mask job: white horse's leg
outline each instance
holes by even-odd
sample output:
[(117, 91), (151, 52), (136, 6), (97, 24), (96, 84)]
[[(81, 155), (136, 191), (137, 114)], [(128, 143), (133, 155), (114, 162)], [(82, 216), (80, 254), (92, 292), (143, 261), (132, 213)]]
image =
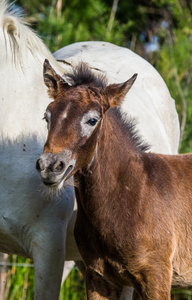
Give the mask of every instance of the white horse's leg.
[(35, 274), (35, 300), (58, 300), (59, 296), (62, 278), (64, 262), (65, 252), (65, 234), (62, 229), (60, 232), (53, 232), (47, 236), (43, 243), (38, 241), (33, 242), (34, 245), (32, 253), (33, 258), (34, 262)]

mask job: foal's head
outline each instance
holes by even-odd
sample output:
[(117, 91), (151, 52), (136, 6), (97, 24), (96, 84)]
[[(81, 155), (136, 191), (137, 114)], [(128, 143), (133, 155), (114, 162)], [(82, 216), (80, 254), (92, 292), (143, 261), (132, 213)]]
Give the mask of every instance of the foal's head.
[(44, 147), (44, 151), (37, 162), (36, 167), (39, 172), (44, 183), (50, 187), (59, 186), (63, 181), (71, 176), (86, 165), (90, 160), (94, 152), (97, 143), (97, 139), (102, 124), (102, 120), (106, 111), (111, 107), (119, 105), (133, 84), (136, 78), (136, 74), (127, 81), (123, 83), (119, 84), (106, 85), (104, 78), (97, 78), (88, 68), (85, 64), (81, 64), (73, 73), (68, 75), (70, 85), (54, 71), (47, 60), (44, 62), (44, 81), (48, 89), (49, 95), (54, 101), (49, 104), (45, 113), (45, 118), (48, 128), (48, 137)]

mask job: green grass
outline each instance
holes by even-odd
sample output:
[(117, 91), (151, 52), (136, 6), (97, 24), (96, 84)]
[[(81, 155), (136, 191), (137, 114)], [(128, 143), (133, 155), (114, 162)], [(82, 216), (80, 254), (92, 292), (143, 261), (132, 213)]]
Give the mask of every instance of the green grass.
[(77, 268), (74, 268), (69, 275), (65, 281), (61, 289), (60, 296), (59, 300), (82, 300), (86, 299), (85, 288), (84, 278), (78, 270)]
[[(26, 259), (22, 257), (19, 257), (15, 255), (11, 255), (9, 259), (9, 262), (13, 264), (12, 266), (8, 266), (7, 271), (6, 282), (4, 294), (4, 300), (16, 300), (33, 299), (34, 291), (34, 268), (28, 266), (32, 264), (32, 262), (30, 259)], [(27, 264), (23, 266), (22, 267), (23, 264)]]
[[(33, 263), (30, 259), (26, 259), (15, 255), (11, 255), (8, 262), (13, 264), (12, 266), (8, 266), (7, 270), (4, 300), (32, 300), (34, 296), (34, 272)], [(75, 267), (65, 281), (61, 289), (60, 296), (59, 300), (85, 300), (86, 298), (85, 289), (85, 285), (83, 277), (76, 267)], [(172, 291), (172, 300), (192, 300), (192, 289), (178, 289)]]
[[(9, 258), (9, 262), (13, 265), (7, 267), (6, 280), (4, 295), (4, 300), (32, 300), (34, 297), (34, 272), (33, 263), (30, 259), (26, 259), (12, 254)], [(83, 277), (76, 267), (75, 267), (65, 281), (61, 289), (60, 296), (59, 300), (85, 300), (85, 286)]]

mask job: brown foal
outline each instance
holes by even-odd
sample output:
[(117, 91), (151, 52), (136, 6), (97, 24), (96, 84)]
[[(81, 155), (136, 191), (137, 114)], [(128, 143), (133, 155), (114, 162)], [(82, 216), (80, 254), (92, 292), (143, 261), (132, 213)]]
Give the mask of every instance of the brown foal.
[(132, 285), (144, 300), (170, 300), (171, 286), (187, 286), (192, 284), (192, 154), (170, 156), (150, 153), (146, 152), (147, 147), (138, 136), (133, 122), (124, 123), (117, 107), (122, 101), (136, 79), (136, 75), (124, 83), (107, 85), (104, 78), (95, 77), (86, 66), (82, 64), (66, 77), (68, 83), (55, 72), (46, 60), (44, 67), (44, 80), (50, 96), (54, 101), (49, 104), (44, 117), (48, 123), (48, 136), (43, 153), (37, 162), (37, 168), (44, 183), (51, 188), (60, 188), (65, 180), (74, 175), (76, 196), (78, 204), (78, 213), (75, 228), (75, 236), (78, 247), (86, 267), (86, 280), (87, 298), (91, 300), (106, 299), (114, 300), (119, 299), (123, 286)]

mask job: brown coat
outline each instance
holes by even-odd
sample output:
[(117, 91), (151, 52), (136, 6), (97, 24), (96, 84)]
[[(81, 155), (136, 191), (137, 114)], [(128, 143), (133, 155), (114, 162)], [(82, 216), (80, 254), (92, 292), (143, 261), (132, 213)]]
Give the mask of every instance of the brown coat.
[[(121, 84), (116, 84), (107, 86), (102, 79), (94, 78), (85, 67), (81, 66), (78, 72), (69, 76), (72, 82), (71, 86), (55, 73), (49, 64), (45, 62), (44, 78), (50, 95), (54, 100), (48, 107), (46, 114), (49, 130), (48, 138), (43, 153), (37, 163), (37, 168), (45, 184), (51, 187), (57, 186), (74, 174), (75, 188), (78, 205), (78, 211), (75, 229), (75, 236), (78, 247), (86, 266), (86, 281), (87, 295), (89, 300), (119, 299), (123, 286), (132, 285), (144, 300), (170, 300), (170, 294), (171, 286), (186, 286), (192, 284), (192, 184), (192, 154), (170, 156), (150, 153), (146, 153), (147, 146), (143, 144), (138, 136), (133, 123), (125, 124), (117, 108), (134, 82), (136, 76)], [(75, 84), (81, 78), (81, 83)]]

